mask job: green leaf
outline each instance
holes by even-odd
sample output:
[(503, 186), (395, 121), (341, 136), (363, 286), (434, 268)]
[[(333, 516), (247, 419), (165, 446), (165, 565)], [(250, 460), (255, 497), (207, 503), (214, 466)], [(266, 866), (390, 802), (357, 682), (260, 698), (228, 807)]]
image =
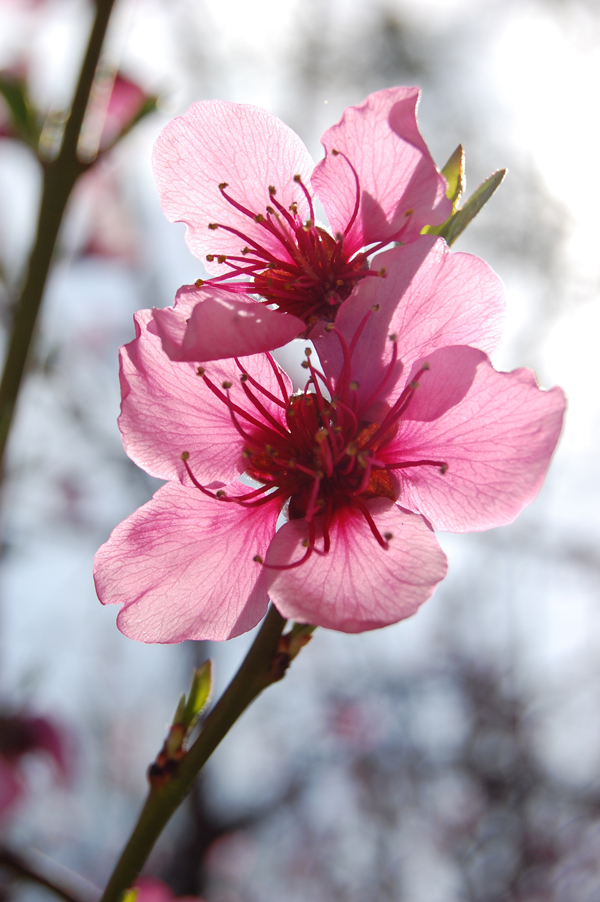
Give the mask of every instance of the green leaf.
[(448, 187), (446, 193), (447, 198), (452, 201), (452, 212), (455, 212), (465, 187), (465, 157), (462, 145), (458, 146), (442, 169), (442, 173), (448, 182)]
[(450, 247), (491, 197), (502, 181), (506, 173), (506, 168), (495, 172), (483, 182), (460, 209), (453, 213), (444, 225), (436, 233), (445, 239)]
[(9, 73), (0, 73), (0, 93), (8, 105), (15, 136), (26, 143), (37, 151), (40, 133), (35, 112), (29, 100), (26, 84), (24, 80)]
[(208, 701), (212, 685), (212, 668), (211, 661), (207, 660), (201, 667), (195, 669), (191, 688), (186, 702), (181, 721), (187, 728), (191, 728), (195, 723), (199, 714)]

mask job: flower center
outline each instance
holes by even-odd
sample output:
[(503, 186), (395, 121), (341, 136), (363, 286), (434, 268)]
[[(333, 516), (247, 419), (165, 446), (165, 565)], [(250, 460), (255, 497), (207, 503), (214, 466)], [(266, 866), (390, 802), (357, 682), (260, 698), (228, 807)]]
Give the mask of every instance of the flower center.
[(197, 280), (196, 286), (226, 282), (228, 290), (255, 293), (285, 312), (303, 319), (309, 328), (321, 320), (334, 321), (338, 305), (349, 296), (357, 282), (368, 276), (385, 276), (385, 270), (369, 270), (368, 256), (381, 248), (384, 242), (349, 256), (345, 251), (345, 238), (357, 218), (360, 202), (360, 186), (355, 169), (345, 156), (334, 151), (346, 160), (355, 177), (356, 195), (354, 210), (344, 232), (333, 237), (324, 229), (316, 225), (312, 198), (300, 175), (294, 176), (294, 180), (306, 198), (311, 217), (303, 222), (295, 201), (286, 209), (278, 200), (276, 186), (269, 186), (270, 203), (261, 211), (251, 211), (227, 192), (228, 182), (219, 184), (220, 193), (230, 205), (264, 230), (265, 244), (253, 233), (253, 238), (225, 223), (208, 223), (208, 229), (226, 231), (237, 236), (244, 242), (239, 254), (209, 254), (205, 259), (227, 265), (231, 271), (206, 281)]
[[(197, 372), (211, 392), (228, 407), (233, 425), (244, 440), (243, 454), (248, 463), (246, 474), (261, 486), (242, 496), (229, 495), (223, 490), (212, 492), (200, 484), (193, 475), (187, 451), (182, 454), (185, 467), (196, 488), (219, 501), (237, 503), (247, 507), (257, 507), (277, 501), (281, 509), (287, 504), (288, 519), (304, 519), (310, 529), (304, 558), (290, 566), (299, 566), (314, 550), (321, 554), (329, 552), (331, 526), (339, 509), (350, 507), (361, 513), (378, 543), (385, 549), (392, 535), (380, 533), (366, 505), (370, 499), (383, 496), (395, 502), (399, 491), (390, 471), (419, 466), (432, 466), (446, 472), (446, 462), (436, 460), (390, 461), (386, 448), (396, 435), (399, 420), (418, 387), (418, 377), (429, 368), (426, 363), (379, 423), (361, 421), (357, 401), (357, 384), (349, 379), (350, 368), (345, 366), (335, 390), (325, 376), (311, 364), (311, 351), (307, 348), (304, 366), (311, 372), (303, 392), (290, 396), (272, 355), (266, 355), (277, 377), (281, 397), (272, 394), (245, 371), (239, 361), (240, 383), (249, 405), (239, 406), (230, 396), (231, 381), (217, 386), (200, 366)], [(282, 418), (274, 416), (264, 402), (265, 397), (283, 410)], [(323, 536), (323, 549), (316, 549), (316, 517)], [(336, 330), (349, 363), (352, 352)], [(395, 353), (387, 369), (392, 372), (396, 362)]]

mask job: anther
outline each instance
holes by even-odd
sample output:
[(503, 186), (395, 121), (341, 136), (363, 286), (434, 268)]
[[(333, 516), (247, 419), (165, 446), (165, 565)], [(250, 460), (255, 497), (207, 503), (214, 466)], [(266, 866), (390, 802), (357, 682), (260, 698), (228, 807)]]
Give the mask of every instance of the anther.
[(268, 205), (267, 204), (266, 209), (269, 214), (275, 214), (275, 210), (272, 206)]
[(378, 276), (384, 278), (388, 277), (387, 276), (387, 271), (385, 267), (382, 267), (378, 272)]
[(359, 388), (359, 383), (355, 380), (354, 380), (349, 383), (349, 386), (350, 390), (355, 391)]
[(228, 183), (224, 182), (222, 183), (220, 183), (219, 186), (218, 186), (221, 191), (228, 187)]
[(248, 380), (249, 376), (247, 373), (243, 373), (240, 377), (240, 381), (242, 382), (246, 382)]
[(227, 380), (226, 380), (222, 382), (222, 388), (227, 389), (231, 388), (232, 386), (232, 382)]
[(332, 149), (332, 155), (336, 156), (339, 155), (339, 151), (335, 149)]
[(328, 431), (324, 428), (320, 428), (315, 435), (315, 440), (320, 444), (327, 440), (328, 436)]
[(372, 312), (379, 312), (381, 308), (381, 304), (377, 303), (373, 305), (370, 308)]
[(397, 334), (395, 333), (393, 333), (389, 335), (389, 339), (392, 343), (396, 343), (397, 341)]
[(196, 372), (196, 376), (197, 375), (201, 377), (204, 376), (205, 372), (205, 370), (203, 367), (199, 366), (198, 367)]
[(258, 554), (253, 557), (253, 561), (258, 563), (261, 564), (263, 563), (263, 558), (259, 555)]
[(256, 214), (254, 217), (254, 221), (257, 223), (264, 223), (265, 220), (263, 215), (261, 214)]
[(352, 457), (356, 455), (358, 450), (356, 445), (354, 442), (350, 442), (346, 448), (346, 455)]
[(181, 453), (181, 460), (184, 461), (188, 460), (189, 458), (189, 452), (185, 451)]
[(204, 280), (200, 279), (198, 279), (195, 281), (195, 285), (197, 288), (201, 288), (204, 284)]
[(406, 211), (404, 215), (406, 217), (410, 216), (414, 214), (414, 210), (412, 209), (410, 209)]
[(251, 459), (252, 455), (252, 453), (250, 449), (247, 448), (242, 451), (242, 457), (247, 460)]
[(289, 207), (289, 209), (292, 213), (296, 215), (298, 212), (298, 207), (296, 202), (294, 201)]
[(219, 499), (222, 498), (224, 498), (226, 495), (225, 491), (221, 489), (215, 493), (215, 497)]
[(393, 534), (389, 532), (385, 532), (383, 535), (386, 540), (389, 541), (393, 538)]
[(335, 324), (333, 323), (327, 323), (325, 327), (325, 331), (330, 333), (330, 332), (334, 331), (335, 327)]
[(301, 366), (306, 369), (308, 369), (310, 368), (310, 364), (308, 360), (305, 360), (301, 362)]
[(440, 472), (443, 476), (445, 474), (448, 469), (448, 464), (444, 462), (440, 468)]
[(299, 183), (303, 182), (302, 181), (302, 178), (300, 174), (296, 174), (293, 178), (294, 182)]
[(226, 260), (226, 255), (218, 255), (217, 260), (218, 263), (221, 264), (225, 262)]
[(308, 358), (309, 357), (312, 355), (312, 350), (310, 347), (306, 347), (308, 348), (305, 348), (305, 354)]
[(276, 188), (272, 185), (271, 184), (268, 188), (268, 189), (270, 196), (274, 196), (276, 193)]
[(220, 224), (214, 223), (210, 223), (209, 222), (208, 227), (210, 230), (214, 230), (218, 229), (219, 225)]
[(303, 539), (301, 543), (302, 547), (307, 548), (309, 545), (310, 544), (308, 539)]
[(430, 368), (430, 366), (428, 362), (426, 362), (422, 365), (421, 369), (424, 371), (428, 371)]
[(246, 255), (251, 252), (251, 249), (247, 246), (243, 248), (241, 252), (244, 255)]
[(208, 262), (212, 262), (214, 259), (214, 254), (208, 254), (207, 256), (206, 254), (206, 259)]
[(410, 388), (414, 390), (418, 388), (419, 386), (419, 382), (415, 380), (414, 380), (410, 382)]

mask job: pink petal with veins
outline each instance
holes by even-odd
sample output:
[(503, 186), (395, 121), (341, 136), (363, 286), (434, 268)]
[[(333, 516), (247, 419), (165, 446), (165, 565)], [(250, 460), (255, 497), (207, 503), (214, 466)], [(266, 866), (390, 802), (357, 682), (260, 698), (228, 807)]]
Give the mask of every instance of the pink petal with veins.
[[(397, 358), (405, 369), (436, 348), (457, 344), (467, 344), (488, 352), (496, 348), (499, 342), (505, 306), (503, 286), (497, 275), (480, 259), (469, 254), (451, 252), (443, 240), (432, 236), (423, 236), (409, 245), (392, 249), (377, 256), (372, 263), (372, 269), (386, 268), (387, 278), (368, 278), (359, 283), (338, 313), (335, 326), (349, 345), (366, 316), (367, 318), (352, 358), (353, 377), (359, 384), (358, 394), (363, 404), (379, 384), (394, 351), (389, 335), (397, 335)], [(339, 339), (319, 325), (311, 334), (326, 374), (335, 379), (341, 371), (343, 360)], [(398, 392), (402, 368), (398, 363), (394, 377), (387, 381), (386, 395)], [(374, 313), (370, 312), (373, 306), (380, 308)]]
[[(295, 569), (271, 571), (269, 594), (280, 612), (287, 618), (347, 632), (357, 632), (378, 628), (411, 616), (431, 595), (435, 586), (446, 574), (446, 559), (431, 529), (422, 518), (406, 511), (387, 499), (379, 498), (367, 502), (366, 506), (381, 534), (392, 533), (387, 551), (376, 541), (363, 515), (352, 508), (343, 508), (330, 525), (331, 549), (327, 555), (312, 554), (309, 559)], [(277, 566), (298, 560), (305, 552), (302, 542), (307, 539), (308, 529), (305, 520), (291, 520), (278, 531), (271, 544), (265, 563)]]
[[(308, 216), (308, 203), (300, 186), (293, 181), (294, 175), (299, 174), (308, 185), (313, 163), (301, 139), (278, 118), (258, 107), (213, 100), (193, 104), (186, 114), (169, 123), (158, 138), (153, 153), (153, 167), (164, 213), (171, 222), (182, 221), (188, 225), (186, 240), (193, 254), (203, 260), (207, 254), (240, 254), (247, 241), (222, 228), (211, 230), (208, 223), (220, 223), (241, 232), (281, 258), (282, 246), (280, 241), (254, 220), (256, 214), (266, 215), (266, 208), (270, 203), (269, 186), (276, 187), (278, 200), (287, 208), (295, 201), (302, 216)], [(226, 182), (228, 195), (250, 212), (250, 217), (232, 206), (222, 195), (218, 186)], [(214, 261), (205, 265), (210, 273), (225, 272), (223, 266)]]
[[(119, 423), (125, 449), (130, 458), (156, 478), (188, 480), (180, 457), (183, 451), (189, 452), (197, 479), (205, 483), (229, 482), (248, 466), (241, 456), (245, 442), (235, 427), (228, 409), (208, 388), (193, 364), (172, 362), (162, 350), (160, 338), (147, 329), (153, 311), (140, 311), (135, 317), (137, 338), (121, 349), (121, 379), (122, 401)], [(247, 400), (240, 383), (242, 369), (231, 359), (209, 363), (205, 370), (207, 375), (220, 389), (224, 381), (231, 382), (230, 395), (241, 408), (255, 410)], [(279, 383), (264, 354), (240, 359), (242, 368), (273, 394), (279, 394)], [(273, 417), (282, 417), (281, 408), (261, 394), (262, 403)], [(292, 385), (286, 375), (279, 374), (290, 393)]]
[(193, 286), (184, 286), (178, 293), (178, 297), (185, 292), (187, 296), (186, 304), (194, 304), (187, 318), (175, 308), (153, 309), (153, 318), (155, 329), (161, 339), (164, 351), (171, 360), (196, 362), (214, 360), (244, 355), (250, 355), (284, 346), (306, 329), (303, 321), (291, 315), (284, 316), (247, 297), (217, 288), (197, 289)]
[[(447, 470), (443, 474), (438, 466), (421, 466), (394, 470), (400, 482), (399, 501), (407, 507), (424, 515), (438, 528), (455, 532), (481, 530), (510, 523), (539, 491), (560, 432), (565, 405), (564, 393), (558, 388), (541, 391), (531, 370), (521, 369), (508, 373), (496, 372), (483, 352), (467, 347), (448, 347), (434, 352), (426, 358), (430, 368), (419, 377), (419, 384), (398, 425), (396, 436), (385, 449), (382, 459), (387, 462), (430, 460), (447, 464)], [(421, 366), (417, 362), (412, 375)]]
[[(219, 502), (194, 489), (171, 482), (162, 487), (150, 501), (117, 527), (95, 557), (95, 579), (98, 596), (103, 603), (124, 604), (116, 624), (125, 635), (143, 642), (171, 643), (191, 639), (225, 640), (251, 629), (266, 613), (268, 601), (264, 569), (252, 559), (257, 554), (264, 556), (274, 530), (279, 511), (277, 505), (267, 503), (259, 508), (245, 508), (236, 503)], [(232, 493), (241, 496), (252, 490), (236, 482)]]
[(418, 130), (416, 108), (420, 90), (415, 87), (395, 87), (371, 94), (359, 106), (347, 108), (338, 123), (326, 131), (321, 139), (327, 155), (315, 168), (312, 184), (325, 208), (333, 233), (344, 233), (352, 219), (356, 203), (358, 178), (360, 205), (358, 214), (345, 237), (345, 247), (349, 254), (373, 242), (410, 241), (417, 237), (426, 224), (442, 224), (451, 213), (451, 203), (446, 197), (446, 181), (439, 172)]

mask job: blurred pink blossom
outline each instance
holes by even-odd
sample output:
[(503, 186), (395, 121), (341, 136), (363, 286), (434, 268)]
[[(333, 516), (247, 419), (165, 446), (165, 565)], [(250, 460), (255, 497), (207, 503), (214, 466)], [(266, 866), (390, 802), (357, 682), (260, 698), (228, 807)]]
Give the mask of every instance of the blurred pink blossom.
[[(499, 280), (480, 260), (465, 254), (451, 254), (442, 239), (426, 238), (380, 257), (390, 272), (389, 293), (373, 304), (373, 280), (362, 281), (340, 313), (339, 324), (316, 329), (323, 373), (307, 358), (308, 380), (304, 392), (292, 395), (290, 382), (269, 354), (195, 365), (172, 362), (163, 352), (148, 310), (137, 314), (137, 338), (121, 350), (122, 410), (120, 425), (127, 454), (150, 474), (168, 481), (149, 502), (118, 527), (96, 556), (95, 580), (101, 602), (123, 604), (117, 623), (126, 635), (147, 642), (229, 638), (253, 627), (265, 614), (269, 596), (285, 617), (348, 632), (378, 628), (412, 615), (446, 573), (446, 563), (430, 525), (453, 531), (479, 530), (511, 522), (538, 491), (560, 431), (564, 402), (561, 390), (540, 391), (530, 370), (496, 373), (485, 352), (496, 347), (504, 301)], [(181, 290), (168, 316), (183, 325), (192, 313), (195, 293)], [(282, 512), (287, 521), (276, 530)]]
[(0, 715), (0, 818), (14, 806), (23, 795), (25, 788), (21, 766), (23, 757), (30, 754), (46, 753), (54, 760), (59, 778), (66, 781), (68, 769), (65, 738), (54, 723), (45, 718), (19, 715)]
[[(169, 220), (187, 223), (187, 244), (213, 277), (206, 283), (198, 282), (198, 320), (211, 320), (213, 309), (201, 303), (214, 297), (237, 305), (239, 326), (244, 325), (244, 352), (248, 354), (278, 347), (322, 320), (334, 320), (338, 307), (361, 281), (385, 275), (384, 271), (368, 264), (368, 256), (392, 242), (408, 243), (419, 236), (424, 225), (443, 223), (451, 213), (444, 177), (439, 173), (417, 128), (416, 111), (420, 91), (415, 87), (395, 87), (371, 94), (360, 106), (347, 108), (339, 122), (323, 134), (325, 158), (315, 167), (301, 139), (278, 118), (257, 107), (220, 101), (199, 102), (164, 128), (155, 146), (153, 162), (163, 210)], [(235, 329), (207, 342), (200, 327), (194, 346), (189, 339), (177, 359), (209, 360), (233, 356), (240, 342)], [(244, 322), (246, 294), (255, 292), (287, 316), (287, 323), (280, 315), (272, 316), (268, 331), (252, 316)], [(333, 233), (317, 225), (314, 206), (315, 191), (326, 212)], [(215, 294), (217, 284), (227, 290)]]
[(144, 876), (138, 878), (134, 886), (138, 891), (136, 902), (172, 902), (176, 899), (180, 902), (202, 902), (201, 898), (192, 895), (177, 897), (168, 885), (156, 877)]

